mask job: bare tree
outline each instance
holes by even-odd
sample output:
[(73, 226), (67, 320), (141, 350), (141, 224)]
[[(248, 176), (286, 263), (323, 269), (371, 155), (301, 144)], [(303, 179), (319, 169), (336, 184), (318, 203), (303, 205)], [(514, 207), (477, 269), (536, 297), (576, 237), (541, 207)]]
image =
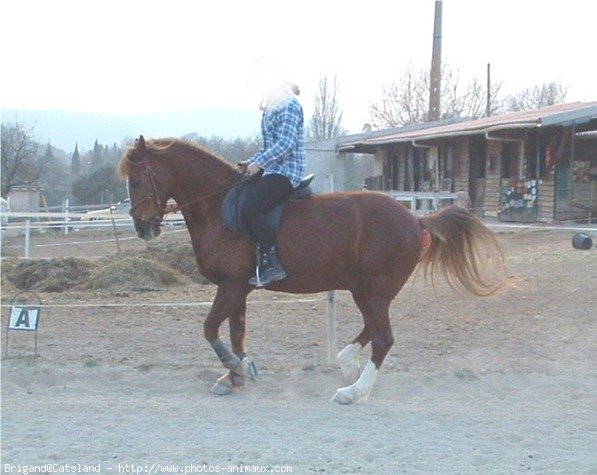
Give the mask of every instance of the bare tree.
[[(446, 77), (446, 85), (442, 99), (442, 118), (458, 116), (474, 119), (479, 118), (485, 115), (487, 111), (487, 94), (485, 82), (474, 76), (462, 87), (458, 75), (449, 70)], [(494, 115), (502, 111), (503, 105), (500, 95), (503, 82), (491, 83), (490, 98), (490, 114)]]
[(551, 81), (528, 88), (511, 95), (506, 100), (506, 108), (510, 111), (516, 111), (531, 110), (565, 102), (568, 91), (568, 87), (561, 83)]
[(2, 172), (1, 187), (1, 197), (6, 198), (11, 190), (17, 185), (26, 184), (36, 184), (43, 173), (44, 169), (44, 160), (37, 157), (39, 145), (33, 138), (33, 127), (19, 124), (2, 124), (1, 129), (1, 168)]
[[(430, 80), (429, 69), (417, 69), (411, 66), (402, 77), (389, 85), (383, 86), (380, 98), (370, 105), (370, 115), (372, 124), (378, 128), (389, 128), (428, 121), (428, 107), (430, 91)], [(442, 68), (442, 76), (441, 117), (446, 118), (457, 116), (477, 118), (485, 114), (486, 110), (486, 92), (482, 81), (475, 77), (463, 86), (461, 82), (457, 71), (444, 64)], [(494, 113), (498, 112), (502, 106), (499, 96), (502, 83), (492, 84), (490, 110)]]
[(307, 137), (312, 140), (322, 140), (332, 138), (346, 133), (341, 124), (343, 112), (339, 104), (339, 82), (336, 74), (331, 79), (328, 74), (320, 75), (317, 93), (315, 99), (315, 110), (307, 128)]
[(257, 135), (255, 136), (239, 137), (232, 139), (213, 135), (209, 137), (202, 136), (194, 132), (184, 135), (182, 138), (188, 141), (196, 143), (203, 146), (215, 154), (223, 158), (229, 162), (235, 164), (241, 161), (246, 160), (252, 156), (260, 150), (262, 143), (261, 137)]
[(408, 124), (422, 123), (427, 119), (429, 96), (429, 78), (427, 72), (410, 67), (403, 76), (391, 84), (382, 86), (382, 91), (378, 101), (370, 105), (370, 113), (372, 125), (377, 128), (390, 128)]

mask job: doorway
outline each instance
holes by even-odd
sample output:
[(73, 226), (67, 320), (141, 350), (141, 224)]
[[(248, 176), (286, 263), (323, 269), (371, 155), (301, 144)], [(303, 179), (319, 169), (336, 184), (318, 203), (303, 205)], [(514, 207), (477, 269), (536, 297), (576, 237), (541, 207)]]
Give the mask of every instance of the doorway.
[(484, 216), (485, 179), (487, 145), (485, 138), (481, 135), (470, 137), (469, 144), (469, 194), (474, 211), (477, 216)]

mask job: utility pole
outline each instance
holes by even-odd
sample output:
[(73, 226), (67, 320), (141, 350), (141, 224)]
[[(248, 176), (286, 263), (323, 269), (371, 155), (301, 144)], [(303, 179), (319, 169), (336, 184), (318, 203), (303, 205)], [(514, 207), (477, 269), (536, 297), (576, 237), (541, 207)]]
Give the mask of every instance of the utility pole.
[(442, 11), (442, 0), (435, 0), (435, 6), (434, 27), (432, 57), (430, 77), (430, 93), (428, 121), (440, 120), (441, 82), (441, 65)]
[(486, 115), (488, 118), (491, 114), (491, 64), (487, 62), (487, 94), (486, 111)]

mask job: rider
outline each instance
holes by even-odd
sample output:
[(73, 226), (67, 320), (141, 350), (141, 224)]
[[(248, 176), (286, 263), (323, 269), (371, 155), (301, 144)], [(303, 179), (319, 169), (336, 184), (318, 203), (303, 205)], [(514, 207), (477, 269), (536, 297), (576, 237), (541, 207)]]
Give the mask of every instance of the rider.
[(258, 264), (258, 274), (249, 281), (251, 285), (264, 286), (274, 281), (282, 280), (288, 276), (281, 265), (276, 252), (274, 231), (267, 226), (266, 214), (287, 199), (295, 187), (299, 185), (305, 171), (305, 157), (302, 107), (296, 97), (299, 93), (298, 87), (286, 81), (278, 63), (271, 58), (261, 57), (252, 64), (250, 71), (251, 81), (255, 84), (262, 96), (261, 108), (263, 112), (261, 124), (263, 148), (247, 161), (239, 163), (239, 168), (252, 177), (242, 214), (251, 231), (253, 239), (258, 244), (260, 260)]

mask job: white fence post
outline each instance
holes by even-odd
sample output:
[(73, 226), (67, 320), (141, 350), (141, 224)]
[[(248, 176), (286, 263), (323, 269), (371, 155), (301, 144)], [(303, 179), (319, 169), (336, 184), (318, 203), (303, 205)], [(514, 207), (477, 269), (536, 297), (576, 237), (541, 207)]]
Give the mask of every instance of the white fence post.
[[(335, 290), (327, 291), (327, 358), (328, 364), (332, 365), (335, 364), (337, 352), (337, 320), (336, 305)], [(329, 182), (328, 188), (330, 192), (335, 192), (334, 174), (327, 175)]]
[(25, 224), (25, 244), (24, 257), (29, 259), (30, 255), (30, 245), (31, 225), (31, 221), (30, 219), (26, 219)]
[(69, 225), (68, 227), (69, 219), (69, 215), (68, 217), (69, 211), (69, 207), (70, 203), (68, 198), (67, 197), (64, 201), (63, 207), (64, 209), (63, 210), (65, 215), (64, 219), (65, 223), (65, 225), (63, 228), (63, 233), (66, 237), (69, 233)]

